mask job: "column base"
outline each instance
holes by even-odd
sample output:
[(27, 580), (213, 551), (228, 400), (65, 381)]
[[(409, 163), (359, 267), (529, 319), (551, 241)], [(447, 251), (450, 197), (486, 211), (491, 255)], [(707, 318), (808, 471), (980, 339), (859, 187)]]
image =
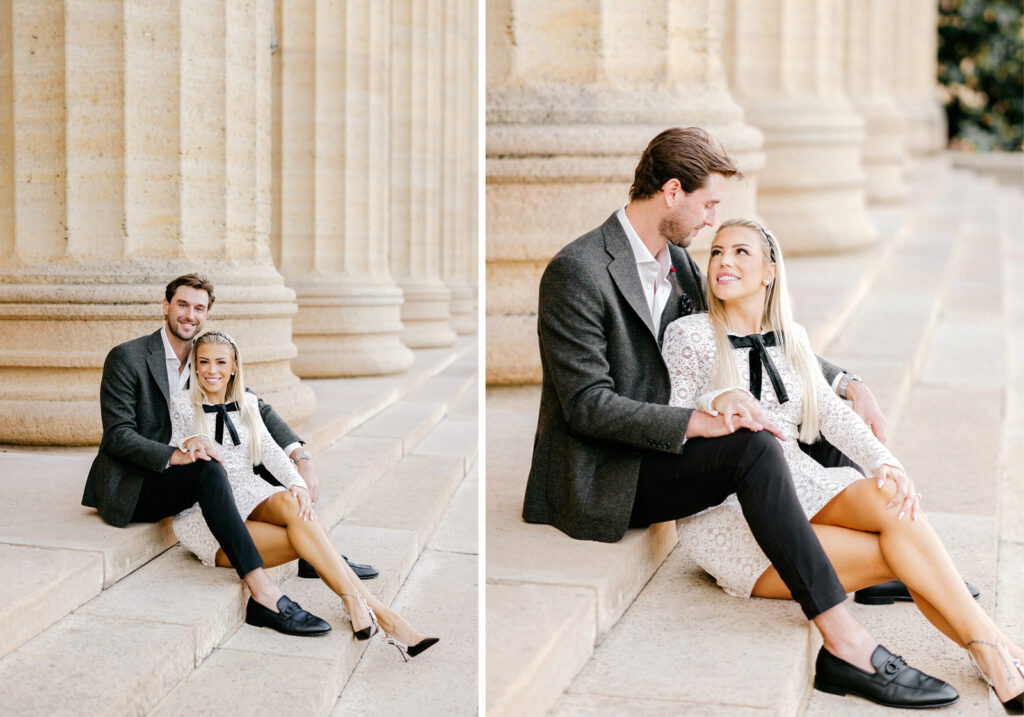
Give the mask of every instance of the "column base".
[(473, 288), (467, 284), (450, 285), (452, 296), (450, 307), (451, 318), (449, 324), (458, 335), (468, 335), (475, 334), (477, 330), (477, 317), (475, 297), (476, 293)]
[(908, 191), (906, 179), (907, 162), (905, 142), (905, 124), (903, 116), (894, 102), (887, 98), (856, 99), (856, 107), (865, 119), (868, 140), (864, 151), (865, 187), (868, 200), (873, 203), (884, 203), (901, 201), (906, 198)]
[(413, 352), (400, 341), (402, 293), (392, 282), (373, 281), (348, 276), (326, 279), (289, 278), (288, 285), (296, 290), (299, 309), (293, 321), (293, 338), (299, 353), (292, 363), (293, 371), (305, 378), (348, 377), (397, 373), (409, 369), (414, 363)]
[(458, 337), (449, 324), (451, 317), (449, 309), (451, 298), (451, 291), (439, 282), (400, 284), (404, 295), (404, 302), (401, 313), (401, 319), (403, 326), (400, 336), (403, 343), (410, 348), (435, 348), (452, 346)]
[(877, 233), (868, 216), (862, 160), (865, 136), (865, 123), (846, 101), (778, 99), (746, 102), (748, 120), (760, 127), (765, 135), (766, 166), (759, 175), (758, 212), (778, 237), (787, 254), (800, 254), (845, 251), (869, 245), (877, 239)]

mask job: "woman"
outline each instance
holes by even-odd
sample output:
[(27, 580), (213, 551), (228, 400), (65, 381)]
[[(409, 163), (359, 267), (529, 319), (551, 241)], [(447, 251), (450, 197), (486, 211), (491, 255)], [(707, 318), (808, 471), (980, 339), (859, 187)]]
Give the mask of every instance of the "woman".
[[(671, 405), (697, 408), (708, 413), (751, 417), (745, 403), (752, 395), (784, 437), (781, 443), (800, 502), (847, 593), (897, 577), (905, 583), (925, 617), (967, 652), (1008, 710), (1021, 711), (1024, 700), (1024, 650), (1006, 637), (971, 596), (941, 542), (919, 506), (920, 496), (898, 462), (825, 382), (803, 328), (792, 321), (781, 250), (775, 237), (757, 222), (740, 219), (724, 222), (713, 240), (707, 275), (709, 313), (683, 317), (666, 328), (663, 351), (672, 381)], [(788, 598), (791, 594), (752, 537), (734, 495), (723, 503), (679, 522), (680, 540), (688, 545), (696, 561), (731, 595)], [(871, 478), (863, 478), (854, 468), (823, 468), (799, 449), (796, 441), (813, 442), (820, 434), (860, 465)]]
[[(192, 346), (190, 388), (175, 395), (171, 401), (172, 435), (171, 444), (191, 453), (212, 437), (221, 446), (219, 450), (240, 514), (246, 518), (246, 526), (267, 568), (302, 557), (312, 564), (328, 587), (340, 597), (349, 616), (355, 637), (365, 641), (382, 628), (406, 660), (436, 643), (438, 638), (426, 638), (366, 590), (335, 548), (326, 531), (314, 515), (306, 485), (281, 448), (275, 443), (262, 421), (255, 396), (245, 391), (240, 357), (235, 342), (225, 332), (211, 331), (198, 335)], [(174, 517), (173, 528), (181, 543), (207, 565), (231, 566), (208, 527), (197, 504)], [(271, 485), (253, 473), (253, 466), (263, 463), (285, 487)]]

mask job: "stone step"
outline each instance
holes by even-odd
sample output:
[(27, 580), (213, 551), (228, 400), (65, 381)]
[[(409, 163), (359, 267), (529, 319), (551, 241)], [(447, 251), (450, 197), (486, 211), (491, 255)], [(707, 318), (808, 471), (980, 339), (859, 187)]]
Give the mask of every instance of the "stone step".
[[(5, 501), (0, 507), (0, 549), (23, 551), (0, 563), (4, 599), (0, 603), (0, 657), (51, 624), (156, 557), (176, 543), (169, 520), (118, 528), (105, 524), (94, 510), (80, 506), (82, 487), (95, 453), (95, 448), (55, 449), (11, 447), (0, 452), (0, 471), (5, 487)], [(346, 509), (362, 500), (373, 484), (431, 431), (447, 410), (456, 408), (476, 385), (474, 373), (476, 349), (474, 339), (464, 339), (448, 353), (438, 350), (416, 352), (416, 364), (411, 375), (384, 379), (316, 380), (318, 392), (341, 395), (350, 383), (356, 384), (339, 406), (335, 421), (322, 421), (311, 445), (315, 451), (323, 485), (318, 511), (324, 525), (334, 526)], [(412, 412), (425, 400), (438, 407), (412, 438), (400, 429), (389, 438), (343, 436), (328, 447), (324, 440), (355, 421), (373, 421), (372, 412), (382, 406), (393, 415)], [(39, 494), (35, 482), (24, 477), (47, 475), (47, 494)], [(33, 562), (31, 549), (44, 549), (49, 561)], [(319, 419), (326, 419), (329, 402), (322, 408)], [(298, 429), (305, 436), (306, 423)], [(320, 394), (321, 406), (328, 399)], [(413, 408), (404, 409), (407, 400)]]
[(487, 626), (487, 714), (541, 714), (550, 706), (586, 660), (594, 646), (622, 614), (676, 543), (675, 523), (660, 524), (645, 530), (632, 530), (617, 544), (570, 540), (550, 526), (526, 524), (520, 517), (539, 400), (538, 387), (487, 389)]
[[(160, 705), (155, 714), (177, 715), (203, 709), (219, 714), (250, 714), (268, 711), (301, 714), (326, 714), (332, 707), (367, 645), (353, 639), (339, 599), (319, 581), (288, 577), (281, 588), (305, 608), (329, 621), (334, 629), (330, 635), (316, 640), (302, 640), (243, 624), (227, 638)], [(365, 500), (330, 533), (338, 549), (371, 562), (381, 570), (381, 576), (367, 584), (385, 603), (390, 603), (416, 563), (429, 537), (439, 530), (457, 487), (465, 478), (464, 457), (407, 455), (371, 489)], [(429, 572), (440, 570), (450, 584), (474, 583), (476, 556), (449, 557), (440, 553), (427, 559), (427, 566), (439, 560), (441, 567), (425, 568)], [(254, 670), (253, 664), (272, 675), (266, 690), (255, 690), (237, 678)], [(449, 528), (445, 540), (467, 547), (472, 539)], [(457, 580), (444, 567), (455, 569), (463, 577)], [(237, 685), (224, 690), (224, 683)], [(461, 509), (468, 511), (464, 498)]]
[[(296, 578), (292, 562), (269, 571), (288, 595), (336, 627), (329, 637), (314, 641), (291, 638), (242, 624), (246, 591), (231, 571), (202, 568), (185, 550), (177, 546), (73, 612), (0, 661), (3, 683), (25, 685), (9, 697), (16, 713), (59, 713), (75, 704), (95, 705), (94, 713), (147, 713), (163, 699), (159, 712), (176, 715), (199, 705), (217, 705), (217, 714), (250, 714), (275, 699), (275, 679), (300, 673), (317, 684), (294, 694), (281, 683), (284, 698), (295, 698), (298, 710), (329, 711), (365, 646), (353, 640), (338, 601), (321, 582)], [(435, 457), (441, 468), (427, 466), (430, 455), (407, 456), (372, 488), (364, 507), (356, 508), (355, 519), (337, 526), (330, 534), (340, 550), (377, 565), (382, 575), (372, 582), (375, 593), (390, 602), (444, 513), (444, 508), (462, 477), (463, 458)], [(132, 693), (110, 684), (100, 692), (77, 671), (57, 694), (22, 676), (37, 675), (43, 681), (52, 668), (64, 672), (88, 644), (98, 641), (104, 648), (91, 654), (91, 669), (116, 669)], [(410, 515), (398, 512), (394, 482), (426, 473), (446, 480), (418, 481)], [(237, 683), (249, 663), (261, 664), (268, 672), (265, 690), (253, 690), (251, 682)], [(121, 660), (125, 653), (169, 654), (165, 662)], [(378, 505), (388, 505), (393, 521), (388, 527), (379, 527)], [(120, 624), (156, 624), (160, 629), (118, 632)], [(223, 686), (238, 683), (249, 701)], [(403, 467), (405, 461), (415, 464), (414, 471)], [(188, 674), (188, 679), (168, 694)]]
[(439, 349), (422, 349), (415, 351), (414, 366), (399, 375), (342, 379), (308, 379), (303, 382), (312, 388), (317, 398), (317, 407), (313, 415), (302, 424), (299, 431), (313, 450), (321, 450), (416, 390), (432, 377), (450, 370), (449, 376), (471, 376), (474, 370), (477, 350), (475, 336), (458, 337), (454, 347)]
[(413, 715), (417, 714), (478, 715), (478, 549), (477, 516), (478, 476), (475, 468), (463, 481), (449, 505), (443, 520), (407, 579), (393, 605), (397, 611), (428, 634), (440, 637), (442, 641), (423, 655), (403, 664), (396, 649), (377, 639), (371, 643), (330, 714), (336, 717), (347, 715)]
[[(731, 598), (691, 561), (682, 545), (674, 551), (551, 709), (551, 715), (689, 714), (712, 715), (891, 715), (891, 708), (878, 708), (862, 699), (807, 692), (820, 639), (793, 601)], [(949, 714), (988, 715), (984, 684), (972, 677), (966, 659), (910, 605), (864, 606), (849, 602), (854, 613), (881, 642), (919, 666), (953, 683), (963, 695), (961, 701)], [(991, 610), (995, 561), (995, 524), (991, 518), (935, 512), (928, 517), (943, 537), (956, 563), (983, 587), (982, 605)]]

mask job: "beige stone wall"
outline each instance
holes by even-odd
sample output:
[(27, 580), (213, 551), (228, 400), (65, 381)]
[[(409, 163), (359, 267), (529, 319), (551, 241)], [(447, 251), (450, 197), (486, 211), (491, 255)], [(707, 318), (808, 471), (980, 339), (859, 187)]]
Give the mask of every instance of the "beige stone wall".
[[(493, 384), (531, 383), (541, 378), (536, 338), (537, 285), (545, 264), (560, 247), (598, 224), (625, 202), (635, 163), (648, 140), (667, 126), (700, 125), (718, 137), (749, 179), (732, 185), (718, 216), (759, 215), (775, 229), (790, 252), (836, 252), (869, 245), (876, 237), (866, 213), (869, 201), (901, 201), (908, 152), (932, 152), (940, 145), (934, 69), (935, 9), (925, 0), (677, 0), (563, 0), (494, 0), (487, 3), (486, 36), (487, 378)], [(702, 263), (710, 230), (695, 241), (696, 259)]]
[[(100, 440), (99, 385), (103, 360), (112, 345), (158, 329), (163, 285), (181, 273), (202, 270), (215, 282), (217, 298), (210, 323), (229, 330), (242, 345), (250, 384), (292, 423), (313, 412), (314, 395), (295, 375), (360, 375), (404, 370), (411, 362), (410, 343), (400, 339), (407, 300), (395, 279), (408, 264), (392, 256), (394, 206), (405, 201), (393, 180), (410, 166), (410, 154), (435, 157), (423, 174), (435, 177), (430, 196), (419, 203), (416, 221), (432, 227), (423, 249), (435, 255), (433, 276), (449, 302), (451, 291), (441, 282), (442, 245), (457, 256), (459, 292), (475, 297), (476, 279), (459, 264), (476, 241), (475, 223), (450, 228), (459, 238), (449, 246), (443, 233), (440, 148), (443, 113), (455, 111), (464, 119), (473, 97), (445, 106), (440, 93), (446, 43), (475, 43), (476, 30), (456, 8), (417, 20), (432, 54), (418, 59), (433, 76), (431, 100), (418, 108), (422, 130), (395, 159), (393, 121), (406, 101), (393, 93), (394, 55), (405, 50), (395, 26), (406, 22), (397, 1), (368, 0), (330, 3), (183, 0), (179, 3), (125, 3), (113, 0), (11, 0), (0, 18), (0, 443), (81, 444)], [(473, 190), (464, 155), (444, 175), (461, 202)], [(270, 53), (272, 33), (277, 38), (278, 54)]]

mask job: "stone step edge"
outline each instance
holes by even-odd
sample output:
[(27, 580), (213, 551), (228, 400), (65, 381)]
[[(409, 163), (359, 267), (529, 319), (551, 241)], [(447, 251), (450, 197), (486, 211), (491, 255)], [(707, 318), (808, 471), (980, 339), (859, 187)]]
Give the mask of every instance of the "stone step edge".
[[(535, 586), (548, 589), (563, 589), (568, 594), (590, 593), (593, 600), (593, 622), (580, 622), (575, 615), (565, 615), (555, 621), (557, 627), (548, 633), (548, 639), (530, 644), (530, 668), (533, 674), (546, 676), (548, 700), (540, 700), (536, 695), (532, 698), (542, 715), (551, 708), (590, 658), (604, 637), (616, 624), (677, 544), (674, 522), (659, 524), (638, 532), (630, 544), (630, 552), (619, 560), (636, 565), (644, 565), (646, 556), (657, 555), (647, 570), (635, 572), (635, 579), (613, 596), (614, 604), (602, 604), (601, 591), (594, 585), (575, 582), (550, 582), (496, 578), (487, 578), (486, 585), (521, 586)], [(560, 649), (563, 645), (575, 645), (588, 644), (586, 651), (567, 663), (575, 666), (569, 670)], [(510, 676), (506, 683), (529, 684), (518, 676)], [(501, 697), (502, 704), (516, 704), (506, 696)], [(488, 693), (495, 675), (488, 674)], [(502, 694), (507, 691), (499, 682), (497, 688)], [(511, 687), (515, 694), (522, 691)], [(585, 549), (585, 540), (580, 546)]]
[[(35, 601), (47, 600), (47, 595), (58, 595), (57, 599), (72, 608), (58, 615), (49, 615), (33, 628), (30, 635), (22, 629), (22, 637), (17, 640), (17, 645), (12, 643), (0, 654), (0, 658), (37, 635), (99, 594), (99, 590), (79, 594), (72, 600), (60, 600), (59, 595), (63, 591), (65, 581), (51, 584)], [(416, 446), (410, 446), (408, 450), (400, 455), (394, 462), (389, 462), (376, 474), (368, 475), (355, 486), (348, 486), (335, 496), (335, 501), (343, 503), (349, 500), (356, 504), (391, 470), (407, 455), (411, 454)], [(470, 375), (458, 385), (444, 402), (445, 409), (429, 429), (423, 432), (423, 439), (443, 421), (448, 412), (475, 381), (475, 375)], [(424, 378), (407, 395), (391, 406), (395, 405), (426, 387), (431, 379), (439, 375), (456, 361), (452, 360), (436, 372)], [(167, 550), (161, 550), (156, 552), (147, 560), (138, 565), (131, 571), (103, 588), (108, 588), (129, 577), (137, 570), (164, 555)], [(326, 513), (337, 512), (337, 519), (324, 524), (328, 530), (332, 530), (344, 517), (341, 511), (332, 511), (330, 505), (322, 509)], [(291, 565), (290, 572), (294, 573), (295, 567)], [(324, 452), (329, 454), (329, 448)]]
[[(430, 524), (416, 528), (390, 529), (372, 525), (348, 524), (335, 526), (332, 532), (350, 527), (385, 530), (405, 536), (405, 551), (414, 554), (413, 559), (401, 562), (397, 580), (391, 581), (385, 590), (377, 593), (378, 598), (390, 605), (395, 601), (430, 538), (434, 534), (444, 518), (445, 511), (455, 493), (468, 474), (463, 462), (464, 470), (442, 495), (443, 504), (440, 510), (424, 511), (418, 514)], [(339, 668), (331, 671), (332, 680), (321, 680), (316, 683), (316, 687), (332, 706), (342, 692), (364, 651), (367, 644), (352, 642), (346, 644), (345, 652), (332, 661), (332, 667)], [(176, 691), (186, 689), (190, 677), (203, 666), (218, 649), (237, 650), (241, 648), (233, 648), (227, 645), (244, 623), (240, 613), (238, 624), (223, 635), (216, 648), (191, 670), (154, 706), (154, 712), (169, 700)], [(261, 664), (271, 671), (276, 655), (269, 653), (259, 652)], [(289, 584), (308, 582), (289, 574), (281, 583), (282, 589), (287, 593)], [(374, 490), (385, 490), (386, 473), (374, 486)], [(360, 505), (365, 504), (371, 500), (372, 492)], [(352, 514), (358, 515), (359, 505)]]
[[(419, 388), (432, 377), (439, 375), (468, 355), (476, 355), (477, 339), (473, 337), (460, 337), (442, 359), (420, 371), (412, 370), (415, 374), (406, 381), (400, 381), (398, 385), (355, 411), (332, 420), (309, 434), (306, 441), (312, 451), (316, 452), (323, 451), (335, 442), (389, 407), (397, 403)], [(302, 436), (302, 426), (298, 426), (298, 432)]]

